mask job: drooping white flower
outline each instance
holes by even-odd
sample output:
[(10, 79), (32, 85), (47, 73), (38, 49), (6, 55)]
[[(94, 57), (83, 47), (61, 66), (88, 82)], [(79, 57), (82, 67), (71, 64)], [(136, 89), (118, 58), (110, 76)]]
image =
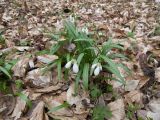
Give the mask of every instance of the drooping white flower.
[(98, 65), (100, 69), (101, 72), (102, 70), (102, 65), (99, 63)]
[(92, 69), (94, 71), (94, 75), (97, 76), (100, 72), (101, 70), (102, 72), (102, 65), (99, 63), (95, 63), (97, 64), (93, 64), (91, 67), (91, 71)]
[(70, 68), (72, 64), (72, 60), (68, 62), (67, 63), (65, 66), (65, 68), (69, 69)]
[(69, 17), (69, 19), (73, 24), (75, 21), (74, 16), (73, 18), (71, 14)]
[(99, 75), (100, 71), (100, 67), (98, 65), (94, 71), (94, 75), (96, 76)]
[(92, 65), (91, 68), (91, 69), (95, 69), (95, 68), (97, 65), (97, 63), (96, 63)]
[(74, 73), (78, 73), (79, 69), (79, 67), (77, 63), (78, 62), (74, 62), (73, 67), (74, 68), (72, 68)]
[(89, 31), (88, 33), (88, 29), (89, 28), (85, 27), (83, 29), (82, 27), (82, 32), (86, 33), (88, 36)]

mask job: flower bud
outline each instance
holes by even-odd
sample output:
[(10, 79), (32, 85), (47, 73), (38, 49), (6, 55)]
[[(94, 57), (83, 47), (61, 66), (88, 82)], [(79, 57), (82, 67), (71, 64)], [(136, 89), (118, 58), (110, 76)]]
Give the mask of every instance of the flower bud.
[(76, 61), (73, 65), (73, 71), (74, 73), (78, 73), (79, 69), (77, 62)]
[(65, 65), (65, 69), (66, 67), (67, 69), (71, 67), (72, 63), (72, 61), (71, 61), (67, 62), (67, 64)]
[(94, 75), (96, 76), (99, 75), (100, 71), (100, 67), (98, 65), (94, 71)]
[(97, 67), (97, 62), (96, 64), (92, 64), (91, 69), (95, 69), (96, 65)]

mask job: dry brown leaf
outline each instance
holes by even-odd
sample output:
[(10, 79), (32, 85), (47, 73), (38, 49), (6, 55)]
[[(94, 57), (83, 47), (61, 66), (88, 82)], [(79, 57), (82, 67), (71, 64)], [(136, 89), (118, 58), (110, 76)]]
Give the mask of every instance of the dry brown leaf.
[(156, 100), (152, 100), (150, 101), (148, 106), (151, 111), (155, 113), (160, 113), (160, 99), (154, 99)]
[(26, 46), (14, 46), (14, 48), (22, 52), (25, 51), (27, 51), (33, 49), (32, 47)]
[(59, 58), (57, 57), (59, 56), (53, 55), (40, 55), (42, 56), (37, 56), (37, 60), (43, 63), (46, 63), (47, 64)]
[(139, 91), (137, 90), (133, 90), (135, 91), (132, 91), (128, 93), (124, 96), (126, 101), (129, 103), (131, 103), (135, 102), (140, 104), (141, 102), (142, 104), (142, 98), (143, 94)]
[(60, 83), (54, 86), (50, 86), (45, 88), (39, 89), (34, 89), (34, 92), (39, 93), (45, 93), (54, 92), (61, 89), (64, 85)]
[(158, 82), (160, 82), (160, 68), (156, 68), (155, 71), (155, 77)]
[(71, 105), (76, 105), (74, 112), (74, 113), (78, 114), (82, 114), (87, 113), (89, 112), (83, 104), (82, 102), (84, 99), (87, 103), (88, 105), (90, 102), (90, 101), (84, 93), (81, 97), (80, 95), (74, 96), (75, 91), (74, 88), (75, 88), (74, 83), (73, 85), (72, 83), (67, 91), (67, 102)]
[(22, 57), (14, 66), (12, 69), (14, 72), (14, 76), (23, 77), (24, 77), (27, 69), (29, 65), (30, 64), (28, 64), (30, 59), (28, 58)]
[(45, 69), (37, 68), (39, 69), (35, 69), (27, 73), (27, 75), (25, 79), (26, 81), (32, 84), (37, 87), (45, 87), (50, 85), (52, 81), (52, 75), (50, 71), (49, 71), (44, 74), (43, 71)]
[[(19, 97), (17, 97), (17, 101), (16, 105), (12, 114), (12, 117), (14, 117), (14, 120), (18, 120), (21, 116), (25, 109), (26, 105), (26, 101), (23, 100)], [(29, 92), (25, 91), (21, 92), (28, 97), (29, 96)]]
[(109, 120), (123, 120), (125, 116), (124, 103), (123, 99), (119, 99), (115, 101), (108, 104), (108, 106), (112, 112), (112, 116), (113, 115)]
[[(59, 96), (52, 97), (54, 96), (44, 96), (43, 99), (48, 109), (51, 110), (53, 108), (63, 104), (64, 102), (65, 100), (66, 102), (66, 92), (61, 93)], [(49, 114), (51, 114), (55, 116), (64, 116), (69, 117), (73, 116), (73, 112), (70, 110), (66, 108), (61, 108), (63, 109), (60, 109)]]
[(40, 101), (34, 109), (30, 117), (30, 120), (43, 120), (44, 116), (44, 112), (43, 114), (44, 110), (43, 112), (44, 108), (44, 102), (42, 101)]
[(136, 89), (139, 83), (139, 80), (127, 80), (125, 86), (125, 91), (132, 91)]

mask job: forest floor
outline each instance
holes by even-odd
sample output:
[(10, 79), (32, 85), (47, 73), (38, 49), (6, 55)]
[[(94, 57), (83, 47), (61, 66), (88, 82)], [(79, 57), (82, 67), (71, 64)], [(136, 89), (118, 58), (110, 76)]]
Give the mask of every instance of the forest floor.
[[(2, 62), (5, 65), (11, 65), (9, 61), (18, 60), (12, 68), (9, 76), (11, 75), (10, 79), (4, 82), (2, 79), (2, 72), (6, 73), (1, 68), (0, 77), (0, 91), (2, 88), (4, 92), (0, 92), (0, 120), (77, 120), (153, 120), (160, 120), (160, 1), (148, 0), (92, 0), (94, 1), (84, 0), (0, 0), (0, 60), (0, 67)], [(83, 89), (80, 81), (79, 86), (78, 95), (74, 96), (75, 78), (73, 74), (66, 80), (62, 76), (62, 80), (58, 80), (57, 68), (55, 66), (44, 74), (40, 71), (49, 64), (48, 63), (57, 59), (57, 56), (46, 53), (41, 53), (50, 49), (54, 42), (50, 36), (63, 29), (63, 21), (66, 19), (73, 19), (73, 17), (78, 28), (87, 27), (89, 33), (93, 34), (94, 38), (99, 45), (101, 45), (111, 37), (113, 42), (119, 42), (124, 48), (123, 54), (129, 59), (121, 60), (117, 59), (117, 61), (127, 66), (130, 70), (131, 74), (127, 75), (125, 71), (119, 68), (121, 74), (125, 80), (125, 85), (117, 81), (113, 80), (110, 81), (88, 82), (94, 84), (88, 91)]]

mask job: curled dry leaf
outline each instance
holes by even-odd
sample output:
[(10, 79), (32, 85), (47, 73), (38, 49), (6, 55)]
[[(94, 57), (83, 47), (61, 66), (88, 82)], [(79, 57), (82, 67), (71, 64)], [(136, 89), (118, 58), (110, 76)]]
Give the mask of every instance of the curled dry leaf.
[(156, 69), (155, 70), (155, 77), (158, 82), (160, 82), (160, 67)]
[(155, 113), (160, 113), (160, 99), (158, 99), (150, 101), (149, 105), (148, 105), (150, 110)]
[[(51, 110), (53, 108), (63, 104), (64, 102), (65, 100), (66, 102), (66, 92), (61, 93), (59, 96), (53, 96), (55, 97), (51, 96), (44, 96), (43, 99), (48, 109)], [(58, 110), (50, 113), (49, 115), (60, 116), (64, 116), (69, 117), (73, 116), (73, 112), (70, 110), (66, 108), (62, 108)]]
[(152, 119), (155, 120), (160, 120), (160, 113), (155, 113), (150, 111), (148, 112), (147, 113), (147, 117)]
[(27, 51), (33, 49), (32, 47), (26, 46), (15, 46), (14, 48), (18, 50), (19, 51), (24, 52), (22, 51)]
[(47, 64), (59, 58), (57, 57), (59, 56), (53, 55), (40, 55), (42, 56), (37, 56), (37, 60), (43, 63), (46, 63)]
[(115, 101), (108, 104), (108, 106), (112, 112), (112, 116), (113, 115), (109, 120), (123, 120), (125, 116), (124, 103), (123, 99), (119, 99)]
[(136, 89), (138, 85), (139, 81), (140, 80), (127, 80), (125, 86), (125, 91), (132, 91)]
[[(14, 120), (18, 120), (21, 116), (25, 109), (27, 103), (25, 103), (27, 102), (23, 100), (19, 97), (17, 97), (17, 101), (16, 105), (12, 114), (12, 117), (14, 117)], [(21, 92), (28, 97), (29, 96), (29, 92), (25, 91)]]
[(26, 79), (24, 79), (28, 82), (29, 82), (35, 86), (40, 87), (45, 87), (50, 85), (48, 84), (50, 84), (52, 80), (52, 76), (50, 71), (49, 71), (44, 74), (43, 71), (44, 69), (37, 68), (39, 69), (35, 69), (27, 73)]
[(54, 92), (61, 89), (64, 85), (60, 83), (54, 86), (51, 86), (40, 89), (34, 89), (34, 92), (39, 93), (45, 93)]
[(86, 104), (89, 104), (90, 102), (90, 100), (86, 97), (89, 95), (85, 94), (87, 95), (83, 94), (82, 97), (80, 95), (74, 96), (75, 92), (74, 88), (75, 88), (74, 84), (71, 84), (67, 92), (67, 102), (71, 105), (75, 105), (76, 106), (74, 112), (74, 113), (78, 114), (82, 114), (87, 113), (89, 112), (89, 108), (87, 111), (86, 106), (83, 105), (82, 101), (86, 101)]
[(28, 58), (22, 57), (14, 66), (13, 68), (12, 68), (14, 72), (14, 76), (20, 77), (24, 77), (27, 69), (29, 65), (30, 64), (28, 64), (30, 59)]
[(44, 113), (43, 114), (44, 106), (44, 102), (42, 101), (40, 101), (34, 109), (30, 117), (30, 120), (43, 120), (43, 119), (44, 115), (43, 117)]
[(126, 101), (129, 103), (131, 103), (135, 102), (140, 104), (141, 102), (142, 104), (142, 98), (143, 94), (139, 91), (137, 90), (133, 90), (135, 91), (132, 91), (128, 93), (124, 96)]

